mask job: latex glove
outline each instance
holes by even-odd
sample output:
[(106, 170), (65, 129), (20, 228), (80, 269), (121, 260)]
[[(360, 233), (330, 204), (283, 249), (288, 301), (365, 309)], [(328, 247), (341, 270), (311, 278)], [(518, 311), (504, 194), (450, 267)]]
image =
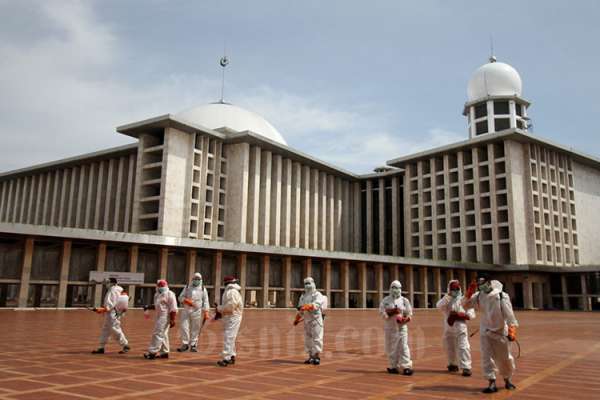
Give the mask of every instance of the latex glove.
[(191, 300), (193, 299), (185, 298), (183, 301), (184, 304), (189, 306), (194, 307), (194, 302)]
[(169, 322), (169, 327), (171, 328), (175, 327), (175, 320), (176, 312), (174, 311), (169, 314), (170, 319)]
[(409, 322), (410, 322), (411, 318), (409, 317), (404, 317), (400, 315), (399, 314), (396, 318), (396, 322), (399, 324), (405, 324)]
[(477, 290), (478, 289), (477, 284), (474, 280), (469, 286), (467, 291), (466, 294), (466, 298), (469, 299), (474, 295)]
[(205, 321), (209, 319), (210, 317), (209, 318), (209, 313), (208, 311), (204, 311), (203, 314), (203, 321)]
[(508, 328), (508, 334), (507, 336), (509, 341), (515, 341), (517, 337), (517, 327), (514, 325), (510, 325)]
[(108, 310), (104, 307), (100, 307), (98, 308), (94, 308), (93, 311), (99, 314), (102, 314), (107, 312)]
[(293, 325), (296, 326), (302, 321), (302, 316), (300, 314), (296, 314), (296, 316), (293, 322)]

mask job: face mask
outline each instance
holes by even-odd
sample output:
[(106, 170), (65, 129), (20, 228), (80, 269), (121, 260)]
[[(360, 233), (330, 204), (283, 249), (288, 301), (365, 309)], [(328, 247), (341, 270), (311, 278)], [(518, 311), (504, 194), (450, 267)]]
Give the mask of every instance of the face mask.
[(158, 292), (162, 294), (163, 293), (164, 293), (169, 289), (166, 287), (160, 287), (159, 289), (158, 287)]
[(391, 295), (395, 298), (399, 298), (401, 295), (401, 288), (397, 287), (392, 287), (390, 290)]
[(487, 294), (488, 292), (489, 294), (492, 290), (491, 284), (488, 282), (482, 283), (484, 284), (479, 285), (479, 290)]
[(460, 294), (460, 290), (451, 290), (450, 293), (451, 296), (455, 298), (459, 296)]
[(192, 285), (195, 287), (197, 287), (201, 285), (202, 284), (202, 280), (196, 279), (194, 280), (192, 280)]
[(305, 287), (305, 292), (308, 292), (306, 293), (313, 291), (314, 287), (312, 283), (307, 283), (303, 286)]

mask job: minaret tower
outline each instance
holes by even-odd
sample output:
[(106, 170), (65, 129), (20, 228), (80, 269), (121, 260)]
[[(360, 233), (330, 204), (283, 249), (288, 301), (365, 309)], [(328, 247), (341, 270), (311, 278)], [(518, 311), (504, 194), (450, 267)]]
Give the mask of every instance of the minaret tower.
[(505, 63), (497, 62), (496, 57), (492, 55), (487, 63), (478, 68), (473, 74), (468, 84), (468, 99), (465, 104), (463, 114), (468, 118), (469, 138), (474, 138), (481, 135), (497, 133), (509, 129), (518, 129), (526, 133), (530, 126), (527, 111), (530, 103), (521, 97), (522, 93), (522, 83), (519, 73), (511, 66)]

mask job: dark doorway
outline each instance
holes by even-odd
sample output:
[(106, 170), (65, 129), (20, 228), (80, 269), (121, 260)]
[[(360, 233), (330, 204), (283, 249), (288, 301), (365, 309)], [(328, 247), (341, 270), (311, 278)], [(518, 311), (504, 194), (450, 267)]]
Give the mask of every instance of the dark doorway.
[(514, 297), (512, 300), (512, 304), (514, 308), (520, 309), (524, 308), (523, 289), (523, 284), (520, 282), (515, 282), (514, 285)]

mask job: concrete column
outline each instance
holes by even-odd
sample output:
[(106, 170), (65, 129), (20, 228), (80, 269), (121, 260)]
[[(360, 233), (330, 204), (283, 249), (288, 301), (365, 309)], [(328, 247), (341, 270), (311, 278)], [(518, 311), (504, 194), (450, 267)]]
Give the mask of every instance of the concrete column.
[(361, 216), (362, 212), (360, 183), (354, 182), (352, 185), (353, 211), (352, 217), (353, 219), (353, 237), (352, 235), (353, 251), (356, 252), (361, 252), (361, 243), (363, 239), (361, 229)]
[(532, 309), (534, 308), (533, 297), (533, 291), (531, 279), (527, 278), (523, 281), (523, 293), (524, 305), (526, 309)]
[(166, 247), (161, 247), (159, 253), (159, 279), (167, 279), (168, 259), (168, 253), (169, 249)]
[[(77, 192), (77, 199), (75, 213), (75, 222), (74, 227), (83, 228), (85, 224), (82, 221), (82, 217), (84, 217), (84, 213), (83, 200), (84, 197), (86, 180), (85, 181), (86, 170), (89, 170), (90, 166), (82, 165), (79, 169), (79, 180)], [(119, 209), (119, 204), (118, 202), (115, 208), (115, 213), (118, 213)], [(118, 231), (118, 228), (113, 229)]]
[[(396, 264), (390, 266), (390, 272), (392, 281), (395, 280), (399, 280), (399, 270), (400, 266)], [(387, 291), (388, 288), (384, 288), (384, 291)]]
[(399, 232), (401, 227), (399, 220), (401, 210), (399, 204), (399, 193), (398, 176), (394, 176), (392, 179), (392, 239), (392, 256), (399, 256), (400, 252), (400, 247), (399, 249), (400, 241)]
[(311, 276), (312, 276), (312, 262), (311, 258), (307, 258), (303, 260), (303, 268), (304, 278)]
[(406, 281), (404, 284), (404, 290), (405, 294), (408, 293), (408, 297), (411, 304), (412, 305), (414, 305), (414, 271), (412, 266), (405, 266), (405, 273)]
[(92, 196), (94, 185), (93, 186), (95, 173), (96, 163), (90, 163), (87, 168), (88, 172), (87, 183), (87, 192), (85, 205), (85, 209), (83, 217), (83, 229), (89, 229), (90, 223), (91, 208), (92, 200)]
[[(106, 185), (103, 189), (106, 193), (105, 201), (104, 205), (103, 224), (103, 230), (110, 230), (109, 221), (110, 212), (112, 207), (112, 203), (111, 198), (113, 190), (114, 182), (114, 178), (113, 177), (114, 173), (114, 169), (115, 160), (111, 158), (108, 162), (108, 171)], [(68, 226), (68, 220), (66, 225)]]
[(345, 308), (349, 308), (349, 262), (347, 261), (342, 261), (340, 269), (342, 282), (343, 296), (343, 307)]
[(286, 255), (283, 259), (283, 269), (284, 291), (284, 307), (289, 307), (291, 300), (291, 257)]
[(428, 305), (428, 294), (429, 290), (428, 279), (428, 268), (423, 266), (421, 276), (421, 281), (422, 295), (421, 295), (423, 303), (423, 308), (429, 308)]
[(361, 291), (360, 300), (360, 307), (362, 308), (366, 308), (367, 288), (367, 282), (366, 263), (364, 262), (360, 262), (356, 265), (359, 269), (359, 286)]
[(379, 229), (377, 233), (373, 233), (379, 235), (379, 248), (373, 250), (381, 255), (385, 254), (386, 250), (391, 253), (390, 249), (385, 249), (386, 238), (385, 237), (385, 223), (386, 219), (392, 217), (385, 214), (385, 180), (382, 178), (380, 178), (378, 184), (379, 189), (379, 193), (378, 204), (373, 206), (379, 208)]
[[(119, 157), (118, 161), (117, 170), (117, 178), (116, 189), (115, 194), (116, 194), (113, 220), (112, 223), (112, 230), (116, 231), (120, 231), (119, 222), (120, 224), (121, 202), (121, 198), (123, 190), (123, 177), (124, 163), (125, 157)], [(80, 203), (78, 203), (77, 215), (79, 215), (80, 207)], [(82, 198), (81, 193), (78, 197), (78, 201)], [(80, 171), (81, 175), (83, 175), (83, 171)]]
[(434, 268), (434, 279), (436, 295), (436, 301), (438, 300), (437, 299), (441, 298), (442, 291), (446, 289), (442, 290), (441, 277), (441, 273), (440, 268)]
[[(366, 214), (366, 253), (370, 254), (373, 253), (373, 215), (372, 206), (373, 208), (372, 199), (373, 192), (372, 187), (372, 181), (367, 179), (366, 184), (366, 206), (365, 210)], [(365, 238), (362, 239), (365, 240)]]
[[(131, 232), (131, 223), (132, 203), (132, 199), (134, 195), (134, 183), (135, 163), (136, 157), (133, 153), (129, 156), (128, 167), (127, 182), (126, 191), (124, 219), (124, 232)], [(90, 172), (90, 178), (88, 193), (90, 193), (91, 185), (92, 181)], [(86, 213), (87, 216), (87, 210)]]
[(246, 292), (247, 274), (247, 253), (240, 253), (237, 258), (237, 270), (240, 276), (238, 276), (241, 288), (241, 292), (242, 298), (245, 302), (246, 300), (245, 296)]
[(269, 290), (270, 266), (270, 259), (269, 255), (263, 255), (262, 258), (262, 267), (263, 265), (262, 272), (262, 308), (268, 308)]
[(469, 271), (468, 275), (469, 277), (469, 282), (476, 281), (477, 279), (477, 271)]
[[(107, 246), (105, 242), (99, 242), (97, 252), (96, 267), (96, 271), (101, 272), (105, 271), (106, 266), (106, 262)], [(94, 293), (94, 299), (93, 303), (96, 308), (102, 306), (102, 287), (103, 287), (102, 283), (95, 284)], [(130, 292), (130, 296), (133, 297), (133, 296)], [(136, 265), (137, 263), (137, 257), (136, 259)]]
[(566, 279), (566, 277), (563, 273), (561, 276), (561, 280), (562, 296), (563, 308), (564, 310), (568, 310), (570, 309), (570, 305), (568, 299), (568, 289)]
[(458, 279), (460, 282), (462, 289), (463, 287), (466, 293), (466, 291), (470, 283), (467, 279), (466, 275), (466, 271), (465, 269), (461, 269), (459, 270), (458, 271)]
[(186, 270), (187, 282), (191, 281), (196, 271), (195, 272), (197, 254), (196, 250), (193, 249), (189, 249), (186, 254)]
[(22, 308), (27, 307), (27, 303), (29, 290), (29, 285), (32, 266), (32, 261), (34, 246), (34, 238), (29, 237), (25, 239), (24, 248), (24, 254), (23, 258), (20, 284), (19, 295), (18, 307)]
[(536, 296), (537, 300), (538, 301), (534, 304), (536, 308), (541, 310), (545, 308), (544, 295), (543, 286), (542, 282), (539, 282), (535, 284), (534, 289)]
[(282, 159), (280, 155), (274, 155), (272, 163), (273, 163), (272, 170), (273, 177), (271, 195), (271, 225), (270, 232), (271, 238), (270, 243), (275, 246), (280, 246), (281, 240), (282, 204)]
[[(129, 272), (137, 272), (137, 267), (138, 261), (139, 249), (138, 245), (131, 245), (129, 251)], [(131, 307), (135, 304), (136, 285), (129, 285), (129, 295), (130, 297), (129, 301)], [(106, 249), (105, 252), (106, 254)]]
[(323, 250), (327, 250), (327, 227), (329, 218), (328, 217), (327, 187), (328, 177), (326, 173), (322, 172), (319, 179), (320, 191), (319, 210), (318, 227), (319, 227), (317, 248)]
[(213, 260), (214, 271), (213, 278), (214, 295), (213, 302), (219, 304), (220, 304), (220, 292), (221, 284), (222, 262), (222, 251), (217, 251), (214, 253)]
[(580, 275), (582, 292), (582, 306), (583, 311), (591, 311), (591, 307), (590, 300), (588, 297), (587, 283), (586, 278), (586, 274), (584, 273)]
[(324, 288), (325, 294), (330, 300), (331, 298), (331, 261), (330, 259), (326, 259), (323, 264), (324, 268), (324, 284)]
[(258, 218), (259, 230), (259, 243), (261, 244), (270, 245), (271, 215), (271, 192), (272, 158), (272, 153), (269, 151), (263, 151), (261, 155), (260, 183), (259, 220)]
[(57, 308), (63, 308), (66, 304), (67, 288), (69, 277), (69, 267), (71, 254), (72, 242), (71, 240), (63, 240), (63, 247), (61, 257), (61, 265), (59, 285), (58, 296), (58, 301)]
[(377, 299), (378, 304), (382, 301), (384, 294), (383, 270), (383, 264), (380, 263), (375, 265), (376, 275)]

